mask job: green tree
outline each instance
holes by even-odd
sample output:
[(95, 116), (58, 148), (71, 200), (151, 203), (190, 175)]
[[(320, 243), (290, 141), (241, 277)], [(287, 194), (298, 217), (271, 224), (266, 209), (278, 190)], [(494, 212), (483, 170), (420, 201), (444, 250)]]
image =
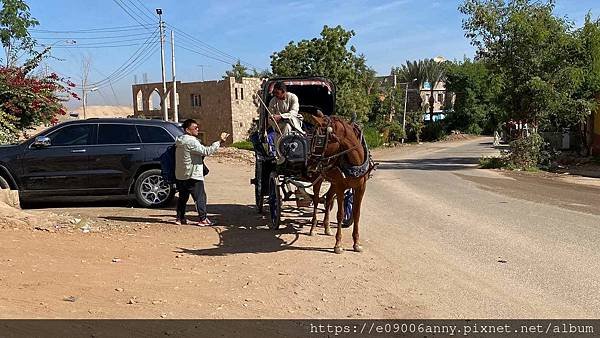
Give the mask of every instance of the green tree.
[[(581, 65), (584, 70), (583, 78), (583, 82), (580, 90), (576, 91), (577, 97), (589, 103), (587, 108), (595, 113), (596, 118), (600, 118), (600, 23), (600, 19), (592, 20), (590, 13), (586, 16), (584, 26), (576, 32), (580, 47), (581, 54), (579, 58)], [(585, 122), (580, 124), (579, 133), (584, 152), (589, 154), (592, 139), (593, 117), (590, 115)]]
[(455, 96), (454, 104), (446, 108), (448, 110), (447, 118), (448, 128), (474, 134), (478, 134), (484, 132), (489, 133), (493, 133), (505, 119), (503, 115), (503, 110), (498, 107), (497, 102), (500, 92), (500, 85), (499, 81), (490, 71), (483, 60), (475, 61), (466, 59), (461, 62), (454, 62), (449, 64), (447, 69), (445, 85), (447, 91), (453, 93)]
[(325, 25), (319, 37), (308, 40), (303, 40), (297, 43), (291, 42), (282, 50), (271, 55), (271, 66), (274, 76), (323, 76), (332, 80), (336, 85), (337, 92), (336, 103), (336, 112), (341, 115), (350, 116), (355, 112), (360, 120), (365, 120), (372, 103), (372, 91), (375, 80), (375, 72), (366, 65), (366, 58), (362, 55), (356, 55), (356, 50), (354, 46), (347, 47), (351, 38), (355, 35), (354, 31), (347, 31), (340, 26), (331, 28)]
[(434, 104), (435, 100), (434, 95), (434, 90), (439, 83), (445, 80), (447, 64), (446, 62), (438, 61), (431, 59), (427, 59), (423, 61), (426, 78), (430, 86), (429, 107), (430, 121), (433, 122), (434, 110)]
[(526, 121), (536, 127), (547, 119), (548, 115), (572, 106), (573, 102), (569, 102), (569, 92), (580, 85), (582, 73), (580, 69), (572, 64), (572, 58), (576, 53), (576, 44), (570, 31), (571, 25), (564, 19), (555, 17), (552, 13), (555, 1), (509, 0), (465, 0), (459, 10), (469, 17), (462, 22), (466, 35), (477, 49), (478, 57), (485, 60), (493, 72), (502, 79), (502, 87), (501, 104), (510, 118)]
[(415, 60), (413, 61), (406, 61), (406, 64), (400, 66), (392, 69), (392, 75), (396, 74), (398, 82), (407, 83), (409, 87), (417, 91), (416, 102), (408, 108), (411, 111), (421, 110), (420, 109), (422, 105), (422, 99), (420, 95), (420, 90), (423, 86), (427, 79), (427, 75), (425, 63), (423, 60)]
[[(234, 77), (237, 81), (241, 81), (243, 77), (251, 77), (252, 75), (248, 72), (248, 68), (246, 66), (242, 65), (240, 60), (239, 60), (234, 64), (232, 65), (232, 69), (227, 71), (223, 77), (225, 79), (226, 79), (230, 77)], [(256, 70), (254, 73), (256, 74)]]
[(5, 60), (7, 66), (14, 66), (18, 57), (17, 53), (23, 51), (31, 53), (36, 42), (29, 33), (29, 29), (39, 24), (37, 20), (31, 17), (28, 6), (24, 0), (0, 0), (2, 7), (0, 11), (0, 40), (5, 50), (6, 59)]
[[(477, 49), (478, 58), (484, 60), (489, 66), (492, 73), (500, 78), (501, 86), (499, 105), (506, 113), (507, 118), (526, 122), (532, 127), (535, 134), (540, 126), (545, 127), (567, 121), (583, 121), (590, 113), (589, 102), (577, 97), (576, 93), (581, 87), (585, 72), (577, 61), (580, 54), (579, 44), (576, 37), (572, 32), (572, 24), (553, 15), (554, 1), (512, 0), (465, 0), (458, 9), (468, 17), (462, 22), (467, 36)], [(536, 153), (539, 149), (534, 134), (529, 148), (520, 146), (511, 151), (526, 149)], [(526, 158), (540, 158), (536, 154)]]

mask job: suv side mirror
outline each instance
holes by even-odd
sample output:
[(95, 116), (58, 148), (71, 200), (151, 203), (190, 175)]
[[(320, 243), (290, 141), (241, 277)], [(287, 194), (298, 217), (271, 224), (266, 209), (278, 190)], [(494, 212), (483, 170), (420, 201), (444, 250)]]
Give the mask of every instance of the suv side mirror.
[(33, 145), (33, 146), (39, 148), (49, 147), (51, 145), (51, 141), (49, 137), (45, 136), (39, 136), (35, 138)]

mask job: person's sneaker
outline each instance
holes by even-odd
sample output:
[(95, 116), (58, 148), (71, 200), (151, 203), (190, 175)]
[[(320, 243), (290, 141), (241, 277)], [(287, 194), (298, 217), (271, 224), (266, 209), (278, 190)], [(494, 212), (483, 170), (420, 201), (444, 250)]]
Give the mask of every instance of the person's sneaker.
[(205, 219), (198, 222), (197, 225), (200, 226), (211, 226), (215, 225), (215, 223), (211, 221), (207, 218), (205, 218)]
[(173, 222), (177, 225), (183, 225), (187, 224), (187, 221), (185, 219), (181, 220), (179, 219), (177, 219)]

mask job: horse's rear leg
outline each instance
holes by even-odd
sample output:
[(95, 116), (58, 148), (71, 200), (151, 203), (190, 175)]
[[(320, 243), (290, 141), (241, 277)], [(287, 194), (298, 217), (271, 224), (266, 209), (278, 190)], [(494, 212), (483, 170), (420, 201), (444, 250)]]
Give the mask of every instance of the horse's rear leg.
[(344, 215), (344, 191), (343, 187), (336, 187), (336, 193), (338, 209), (337, 212), (337, 221), (338, 223), (336, 235), (336, 242), (334, 247), (334, 251), (336, 254), (340, 254), (343, 252), (343, 248), (341, 247), (342, 235), (342, 226)]
[(326, 194), (325, 203), (325, 214), (323, 224), (324, 222), (324, 229), (325, 235), (330, 236), (332, 235), (330, 225), (330, 214), (333, 208), (334, 202), (335, 191), (333, 186), (332, 185)]
[(320, 190), (322, 184), (322, 180), (321, 180), (313, 184), (313, 194), (312, 198), (313, 206), (313, 212), (312, 216), (310, 232), (309, 235), (312, 236), (314, 235), (314, 229), (316, 226), (318, 222), (317, 217), (319, 200)]
[(354, 243), (353, 247), (356, 252), (362, 252), (362, 247), (359, 242), (359, 226), (361, 206), (362, 201), (366, 188), (366, 180), (363, 179), (362, 183), (354, 190), (353, 205), (353, 210), (352, 208), (354, 222), (353, 231), (353, 239)]

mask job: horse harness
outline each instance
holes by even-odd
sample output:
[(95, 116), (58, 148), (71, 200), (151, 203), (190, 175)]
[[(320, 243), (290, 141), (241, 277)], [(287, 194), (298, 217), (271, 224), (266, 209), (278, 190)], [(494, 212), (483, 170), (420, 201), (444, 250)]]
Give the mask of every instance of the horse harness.
[[(339, 118), (335, 117), (324, 116), (327, 122), (327, 126), (322, 126), (316, 127), (311, 139), (310, 153), (310, 157), (312, 161), (316, 162), (315, 169), (322, 177), (328, 171), (336, 166), (338, 163), (343, 175), (347, 177), (359, 178), (368, 174), (374, 169), (376, 165), (372, 159), (362, 131), (356, 123), (351, 124), (356, 135), (361, 142), (357, 145), (330, 156), (325, 156), (325, 152), (332, 137), (333, 131), (332, 124)], [(348, 164), (342, 156), (361, 146), (363, 147), (365, 154), (365, 161), (360, 165), (355, 166)]]

